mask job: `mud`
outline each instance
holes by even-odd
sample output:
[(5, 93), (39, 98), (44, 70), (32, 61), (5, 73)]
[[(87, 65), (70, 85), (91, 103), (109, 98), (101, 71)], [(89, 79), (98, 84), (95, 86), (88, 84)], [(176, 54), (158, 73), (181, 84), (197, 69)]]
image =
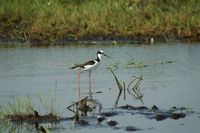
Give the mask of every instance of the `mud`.
[(51, 113), (46, 115), (40, 115), (42, 116), (33, 114), (23, 115), (14, 115), (8, 116), (8, 119), (12, 122), (33, 122), (31, 123), (38, 122), (38, 123), (45, 122), (57, 122), (61, 120), (60, 118), (55, 115)]

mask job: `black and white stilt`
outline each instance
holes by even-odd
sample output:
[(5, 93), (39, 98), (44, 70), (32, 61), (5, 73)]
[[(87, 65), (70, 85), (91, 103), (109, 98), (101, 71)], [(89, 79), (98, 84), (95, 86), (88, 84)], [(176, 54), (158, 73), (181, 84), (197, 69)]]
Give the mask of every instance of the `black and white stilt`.
[(80, 73), (82, 73), (84, 71), (88, 71), (89, 73), (89, 92), (91, 95), (91, 72), (96, 69), (99, 65), (101, 61), (102, 56), (105, 56), (109, 58), (109, 56), (105, 54), (102, 50), (99, 50), (97, 53), (97, 58), (93, 60), (91, 60), (81, 64), (77, 64), (70, 68), (73, 69), (77, 68), (81, 71), (79, 71), (77, 76), (78, 84), (78, 95), (80, 99)]

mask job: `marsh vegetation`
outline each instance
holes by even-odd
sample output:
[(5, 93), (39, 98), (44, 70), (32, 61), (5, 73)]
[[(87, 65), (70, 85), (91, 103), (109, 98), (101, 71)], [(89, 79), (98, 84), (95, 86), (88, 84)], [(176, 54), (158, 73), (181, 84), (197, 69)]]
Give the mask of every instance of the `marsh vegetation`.
[(197, 0), (166, 0), (126, 0), (128, 1), (120, 0), (66, 0), (55, 0), (57, 1), (49, 0), (18, 0), (14, 1), (10, 0), (2, 0), (0, 3), (0, 38), (3, 40), (42, 41), (54, 41), (63, 40), (67, 41), (74, 40), (86, 40), (95, 39), (99, 40), (114, 39), (139, 39), (144, 41), (150, 37), (156, 37), (160, 40), (166, 40), (166, 38), (175, 39), (179, 39), (188, 38), (194, 40), (199, 40), (200, 33), (199, 29), (200, 17), (200, 2)]

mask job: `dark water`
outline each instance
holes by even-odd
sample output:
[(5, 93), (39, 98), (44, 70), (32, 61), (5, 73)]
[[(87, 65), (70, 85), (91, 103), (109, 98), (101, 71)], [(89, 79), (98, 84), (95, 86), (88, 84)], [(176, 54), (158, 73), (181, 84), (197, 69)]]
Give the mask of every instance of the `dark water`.
[[(90, 59), (96, 58), (96, 52), (101, 49), (112, 58), (103, 58), (102, 63), (92, 74), (92, 88), (93, 92), (101, 91), (101, 94), (94, 94), (93, 98), (97, 99), (102, 105), (104, 109), (112, 108), (118, 93), (117, 86), (111, 73), (106, 67), (114, 64), (119, 68), (115, 68), (115, 72), (121, 80), (127, 83), (131, 80), (134, 75), (143, 75), (143, 79), (141, 86), (141, 91), (144, 95), (143, 99), (144, 105), (150, 107), (156, 104), (159, 108), (166, 109), (174, 106), (191, 108), (194, 112), (200, 112), (200, 79), (200, 44), (162, 44), (148, 45), (126, 44), (114, 45), (110, 44), (84, 45), (58, 46), (44, 47), (27, 47), (23, 46), (17, 47), (0, 47), (0, 107), (11, 101), (16, 97), (30, 96), (33, 100), (36, 109), (42, 112), (43, 111), (41, 103), (38, 99), (38, 95), (42, 95), (44, 97), (50, 98), (52, 93), (55, 95), (54, 101), (57, 106), (56, 109), (63, 116), (69, 117), (73, 114), (65, 108), (78, 99), (76, 75), (78, 71), (69, 69), (69, 67), (76, 63), (81, 63)], [(192, 115), (180, 120), (168, 120), (161, 122), (147, 119), (139, 115), (135, 115), (133, 116), (117, 116), (114, 119), (119, 121), (119, 126), (133, 125), (142, 128), (141, 132), (184, 132), (186, 133), (192, 131), (196, 133), (200, 131), (199, 122), (200, 124), (200, 117)], [(122, 132), (125, 130), (117, 130), (110, 128), (104, 128), (86, 127), (74, 128), (70, 122), (63, 122), (59, 131), (63, 132)], [(81, 96), (83, 97), (87, 95), (88, 91), (88, 76), (86, 72), (81, 75)], [(136, 100), (129, 95), (125, 100), (120, 100), (119, 105), (131, 104), (132, 105), (141, 105), (141, 102)], [(135, 65), (130, 65), (129, 62), (141, 63), (146, 65), (148, 67), (138, 67)]]

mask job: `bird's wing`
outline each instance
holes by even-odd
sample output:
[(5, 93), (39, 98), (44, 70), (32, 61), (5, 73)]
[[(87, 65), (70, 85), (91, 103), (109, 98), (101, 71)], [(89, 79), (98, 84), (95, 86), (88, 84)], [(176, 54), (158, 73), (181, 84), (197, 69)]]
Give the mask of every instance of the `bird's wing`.
[(93, 60), (89, 60), (91, 61), (88, 61), (84, 63), (80, 64), (76, 64), (72, 67), (70, 68), (73, 69), (79, 67), (80, 68), (84, 68), (84, 66), (88, 65), (92, 65), (96, 62)]

